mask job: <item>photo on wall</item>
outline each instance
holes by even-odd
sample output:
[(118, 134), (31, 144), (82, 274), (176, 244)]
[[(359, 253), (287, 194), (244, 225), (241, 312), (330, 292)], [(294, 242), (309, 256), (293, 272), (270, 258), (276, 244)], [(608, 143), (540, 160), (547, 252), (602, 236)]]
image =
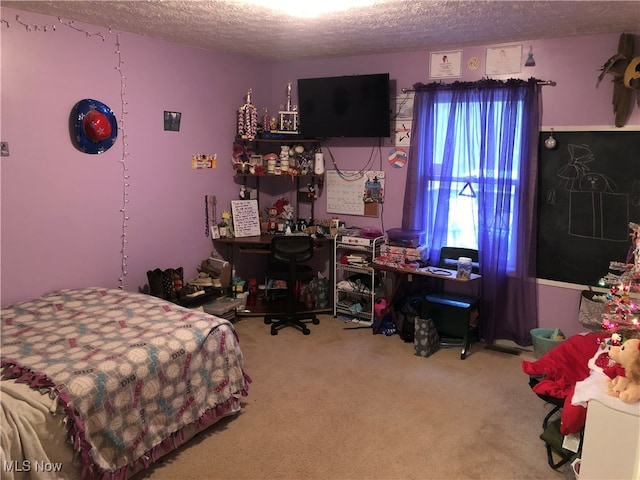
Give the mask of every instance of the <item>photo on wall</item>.
[(458, 50), (454, 51), (448, 51), (432, 52), (430, 58), (429, 79), (455, 78), (460, 78), (461, 76), (462, 50)]
[(179, 131), (180, 129), (181, 117), (181, 113), (179, 112), (164, 111), (164, 131)]

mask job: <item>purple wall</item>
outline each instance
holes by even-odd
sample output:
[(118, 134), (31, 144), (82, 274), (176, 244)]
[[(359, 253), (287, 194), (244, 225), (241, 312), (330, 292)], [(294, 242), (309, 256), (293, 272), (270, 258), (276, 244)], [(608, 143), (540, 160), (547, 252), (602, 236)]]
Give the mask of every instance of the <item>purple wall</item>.
[[(596, 126), (613, 129), (612, 88), (609, 75), (596, 89), (596, 82), (600, 66), (617, 51), (619, 34), (603, 35), (523, 42), (523, 58), (532, 46), (536, 65), (532, 67), (522, 67), (522, 74), (501, 76), (492, 78), (536, 78), (555, 81), (557, 86), (543, 86), (543, 126), (559, 129), (566, 126)], [(417, 82), (428, 83), (430, 50), (396, 54), (387, 54), (325, 60), (292, 62), (273, 70), (272, 82), (274, 98), (282, 103), (284, 88), (290, 78), (377, 73), (389, 72), (397, 94), (401, 94), (401, 88), (410, 88)], [(382, 163), (388, 179), (382, 221), (384, 229), (400, 227), (401, 216), (406, 170), (391, 168), (387, 159), (390, 148), (382, 147)], [(368, 159), (376, 140), (365, 140), (351, 141), (338, 139), (328, 143), (340, 168), (344, 170), (358, 170)], [(496, 45), (463, 48), (462, 71), (462, 81), (473, 81), (481, 79), (484, 75), (485, 49)], [(380, 220), (354, 216), (343, 216), (347, 223), (362, 226), (380, 223)], [(475, 56), (482, 61), (481, 67), (473, 72), (466, 67), (468, 59)], [(635, 108), (627, 126), (640, 127), (640, 108)], [(321, 202), (319, 210), (321, 218), (326, 204)], [(638, 34), (636, 51), (640, 51), (640, 34)], [(367, 147), (359, 146), (367, 142)]]
[[(254, 87), (253, 101), (261, 105), (270, 97), (269, 65), (246, 58), (201, 50), (127, 33), (120, 34), (121, 69), (126, 77), (122, 95), (115, 33), (111, 34), (104, 28), (74, 23), (84, 31), (102, 33), (105, 38), (90, 36), (59, 24), (56, 18), (2, 8), (2, 19), (11, 23), (9, 28), (2, 24), (2, 141), (9, 141), (10, 157), (2, 157), (2, 271), (2, 305), (32, 297), (55, 289), (92, 285), (118, 287), (121, 273), (121, 250), (123, 186), (122, 158), (129, 170), (126, 239), (127, 265), (123, 288), (134, 291), (145, 284), (147, 269), (184, 266), (186, 275), (193, 277), (200, 262), (210, 254), (211, 242), (205, 235), (204, 195), (213, 194), (228, 208), (230, 197), (237, 195), (237, 188), (231, 181), (230, 161), (236, 109), (242, 104), (248, 87)], [(83, 98), (94, 98), (110, 106), (120, 121), (123, 99), (127, 102), (124, 129), (115, 145), (102, 155), (82, 154), (71, 145), (67, 122), (73, 105)], [(218, 168), (209, 170), (191, 170), (191, 158), (194, 153), (218, 154)], [(182, 112), (180, 132), (163, 131), (163, 110)], [(27, 30), (15, 22), (16, 13), (24, 23), (41, 26), (57, 24), (55, 28)], [(250, 79), (266, 76), (267, 80), (257, 85)]]
[[(57, 289), (93, 285), (117, 288), (121, 272), (121, 252), (123, 184), (122, 160), (128, 168), (126, 250), (128, 256), (123, 288), (134, 291), (145, 284), (147, 269), (183, 266), (187, 277), (195, 275), (197, 265), (210, 254), (211, 242), (204, 234), (204, 194), (216, 194), (219, 213), (239, 191), (229, 162), (235, 127), (235, 113), (249, 87), (253, 89), (253, 103), (272, 112), (285, 100), (286, 82), (306, 77), (389, 72), (396, 89), (428, 81), (429, 51), (276, 64), (223, 53), (214, 53), (126, 33), (119, 35), (125, 86), (122, 93), (116, 42), (118, 35), (104, 28), (74, 23), (84, 31), (104, 34), (104, 40), (61, 25), (57, 18), (2, 8), (2, 38), (1, 140), (9, 142), (11, 156), (1, 159), (2, 284), (1, 303), (5, 305)], [(556, 87), (544, 87), (544, 125), (560, 130), (564, 126), (613, 126), (610, 79), (595, 87), (599, 67), (616, 51), (619, 34), (593, 36), (523, 42), (524, 54), (532, 45), (537, 66), (523, 68), (522, 78), (533, 76), (558, 82)], [(83, 98), (95, 98), (111, 106), (120, 122), (125, 104), (124, 129), (113, 148), (101, 155), (80, 154), (69, 141), (68, 118), (73, 105)], [(569, 334), (582, 329), (577, 321), (578, 290), (547, 285), (540, 287), (540, 326), (560, 326)], [(406, 169), (391, 169), (386, 159), (388, 149), (383, 147), (381, 162), (387, 174), (383, 218), (342, 216), (348, 224), (389, 229), (400, 225)], [(374, 141), (335, 140), (328, 145), (341, 169), (358, 169), (368, 161)], [(484, 67), (472, 73), (466, 67), (467, 59), (475, 55), (484, 63), (486, 45), (463, 49), (463, 80), (477, 80), (483, 75)], [(217, 170), (191, 170), (191, 155), (197, 153), (218, 154)], [(164, 132), (162, 121), (163, 110), (182, 111), (181, 132)], [(56, 29), (26, 29), (15, 22), (16, 13), (23, 22), (36, 26), (56, 25)], [(327, 218), (324, 196), (316, 204), (316, 218)], [(636, 108), (629, 125), (640, 126), (640, 109)]]

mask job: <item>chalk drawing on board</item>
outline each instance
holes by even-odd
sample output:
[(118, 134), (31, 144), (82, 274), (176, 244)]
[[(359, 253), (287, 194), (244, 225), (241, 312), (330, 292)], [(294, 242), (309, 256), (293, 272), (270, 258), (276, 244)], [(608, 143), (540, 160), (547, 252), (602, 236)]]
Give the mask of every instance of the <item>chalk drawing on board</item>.
[(569, 155), (567, 164), (563, 166), (555, 173), (559, 180), (556, 186), (546, 191), (546, 201), (548, 205), (555, 205), (559, 198), (558, 190), (568, 191), (568, 232), (570, 236), (585, 238), (623, 242), (628, 240), (629, 206), (630, 202), (628, 194), (619, 192), (617, 186), (613, 180), (604, 174), (592, 171), (588, 165), (596, 159), (588, 144), (569, 144), (567, 148)]

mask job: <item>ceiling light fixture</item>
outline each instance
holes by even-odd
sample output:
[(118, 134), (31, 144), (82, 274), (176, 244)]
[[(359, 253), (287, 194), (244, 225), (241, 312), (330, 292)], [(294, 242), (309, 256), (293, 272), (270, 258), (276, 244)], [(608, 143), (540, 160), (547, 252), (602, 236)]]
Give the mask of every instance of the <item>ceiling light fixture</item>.
[(368, 7), (374, 4), (376, 0), (325, 0), (317, 2), (294, 0), (244, 0), (240, 2), (235, 1), (234, 3), (245, 3), (255, 5), (274, 10), (280, 11), (288, 15), (303, 18), (311, 18), (320, 16), (325, 14), (338, 12), (356, 8)]

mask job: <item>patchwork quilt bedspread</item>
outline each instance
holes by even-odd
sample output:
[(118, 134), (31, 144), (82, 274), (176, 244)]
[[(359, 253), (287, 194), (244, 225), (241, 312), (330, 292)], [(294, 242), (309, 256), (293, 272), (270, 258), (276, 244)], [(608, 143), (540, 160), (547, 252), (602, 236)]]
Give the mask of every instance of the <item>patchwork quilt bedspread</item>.
[(226, 320), (172, 304), (151, 296), (114, 289), (86, 288), (60, 291), (35, 300), (16, 304), (2, 309), (2, 339), (1, 362), (3, 379), (11, 378), (51, 394), (56, 398), (69, 426), (69, 439), (80, 459), (83, 478), (124, 478), (126, 471), (137, 471), (140, 464), (151, 464), (159, 448), (168, 448), (167, 442), (186, 426), (224, 416), (239, 409), (240, 398), (247, 394), (249, 378), (244, 374), (242, 353), (232, 324)]

